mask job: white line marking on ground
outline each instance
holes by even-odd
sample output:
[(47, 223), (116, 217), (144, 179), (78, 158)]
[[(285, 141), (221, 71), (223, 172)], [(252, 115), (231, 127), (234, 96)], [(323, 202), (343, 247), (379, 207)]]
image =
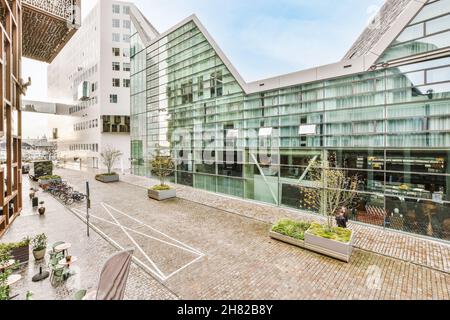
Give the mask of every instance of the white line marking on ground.
[(107, 204), (103, 203), (101, 204), (107, 206), (110, 208), (115, 211), (144, 226), (149, 228), (154, 231), (175, 242), (191, 250), (196, 252), (200, 255), (204, 255), (202, 252), (178, 240), (173, 238), (162, 232), (152, 227), (133, 217)]
[(186, 265), (177, 270), (168, 276), (167, 275), (167, 279), (168, 279), (182, 271), (190, 266), (195, 263), (199, 261), (205, 257), (205, 255), (202, 255), (200, 256)]
[[(145, 269), (152, 274), (161, 281), (166, 281), (166, 278), (160, 275), (154, 270), (144, 263), (138, 258), (134, 256), (133, 255), (133, 260), (140, 266)], [(103, 237), (109, 241), (116, 247), (120, 250), (125, 250), (125, 248), (124, 248), (114, 240), (106, 234), (99, 228), (92, 224), (91, 223), (91, 227)], [(80, 219), (86, 223), (87, 223), (85, 216), (85, 214), (83, 211), (76, 209), (71, 210), (77, 215), (78, 215)]]
[(119, 226), (125, 234), (133, 243), (137, 248), (144, 256), (148, 261), (155, 269), (161, 276), (165, 278), (165, 276), (164, 274), (157, 266), (148, 256), (142, 248), (134, 239), (125, 229), (113, 215), (106, 207), (106, 206), (102, 204), (103, 207), (108, 213), (111, 217)]
[[(199, 255), (198, 253), (183, 247), (165, 241), (155, 237), (145, 234), (127, 227), (124, 226), (122, 227), (131, 232), (154, 240), (165, 244), (171, 246), (175, 247), (179, 249), (193, 254), (197, 256)], [(114, 226), (121, 227), (117, 224), (112, 222), (94, 215), (90, 215), (90, 217), (104, 222)]]
[[(206, 255), (198, 250), (166, 234), (119, 210), (105, 203), (101, 203), (100, 206), (107, 211), (115, 223), (93, 215), (89, 215), (93, 218), (103, 222), (120, 228), (137, 247), (156, 270), (155, 271), (137, 258), (134, 258), (149, 271), (162, 281), (166, 281), (175, 275), (204, 258)], [(158, 241), (167, 245), (175, 247), (181, 250), (183, 250), (198, 256), (197, 258), (167, 276), (162, 272), (137, 243), (131, 235), (127, 233), (127, 230), (133, 233)], [(174, 244), (140, 232), (124, 226), (115, 218), (110, 210), (114, 211), (134, 221), (175, 242), (180, 245)], [(114, 243), (117, 247), (122, 248), (120, 245), (104, 233), (100, 232), (103, 234)], [(73, 209), (73, 211), (77, 211), (82, 217), (85, 213), (78, 209)], [(97, 226), (96, 229), (100, 229)]]

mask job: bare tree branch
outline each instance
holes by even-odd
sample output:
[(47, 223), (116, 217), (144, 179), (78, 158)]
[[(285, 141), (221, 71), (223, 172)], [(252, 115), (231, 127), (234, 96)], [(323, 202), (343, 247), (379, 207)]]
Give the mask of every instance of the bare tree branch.
[(101, 154), (102, 162), (106, 167), (108, 171), (108, 174), (111, 174), (115, 164), (120, 158), (123, 154), (118, 150), (113, 147), (109, 146), (107, 146)]
[(346, 207), (352, 203), (357, 194), (358, 182), (358, 174), (350, 176), (348, 170), (330, 168), (328, 162), (311, 161), (310, 166), (309, 178), (312, 185), (307, 187), (301, 185), (300, 190), (303, 196), (303, 204), (306, 209), (313, 210), (317, 210), (322, 214), (327, 216), (327, 223), (330, 230), (333, 226), (333, 219), (341, 207)]

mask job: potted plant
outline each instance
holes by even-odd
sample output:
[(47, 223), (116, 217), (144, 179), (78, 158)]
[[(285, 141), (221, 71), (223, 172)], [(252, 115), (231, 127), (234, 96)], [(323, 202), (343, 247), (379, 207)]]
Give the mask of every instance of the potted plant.
[(314, 223), (305, 233), (305, 244), (308, 249), (348, 262), (349, 262), (353, 248), (353, 232), (345, 228), (334, 227), (334, 222), (337, 214), (341, 209), (351, 205), (357, 194), (358, 184), (359, 180), (357, 175), (351, 175), (347, 170), (330, 168), (328, 161), (321, 163), (313, 159), (309, 166), (309, 170), (310, 184), (306, 187), (299, 187), (302, 194), (303, 206), (312, 209), (316, 209), (327, 217), (327, 224), (321, 224)]
[(33, 254), (34, 258), (38, 261), (43, 259), (45, 257), (47, 245), (47, 237), (45, 234), (41, 234), (33, 238), (32, 242)]
[(101, 154), (102, 161), (104, 165), (105, 165), (107, 169), (107, 173), (96, 175), (96, 180), (105, 183), (111, 183), (120, 181), (120, 178), (118, 174), (112, 171), (116, 162), (119, 160), (122, 155), (122, 153), (118, 150), (112, 147), (108, 146), (104, 150)]
[(38, 204), (40, 204), (40, 206), (38, 210), (39, 213), (42, 217), (45, 214), (46, 210), (46, 208), (44, 206), (45, 202), (43, 201), (42, 201)]
[(151, 167), (151, 171), (154, 176), (158, 177), (160, 184), (152, 187), (148, 189), (148, 194), (149, 198), (154, 199), (160, 201), (177, 197), (176, 196), (176, 190), (172, 188), (165, 183), (166, 179), (174, 172), (175, 168), (175, 164), (170, 155), (166, 156), (162, 155), (158, 149), (156, 157), (150, 162)]
[(17, 263), (22, 264), (27, 263), (29, 260), (29, 249), (30, 241), (32, 241), (28, 238), (24, 238), (22, 241), (15, 243), (0, 244), (0, 252), (9, 252), (12, 257), (13, 260), (17, 261)]
[(270, 232), (271, 238), (291, 244), (301, 248), (305, 248), (305, 232), (310, 228), (311, 224), (307, 222), (298, 222), (288, 219), (284, 219), (279, 221), (276, 225), (273, 226)]

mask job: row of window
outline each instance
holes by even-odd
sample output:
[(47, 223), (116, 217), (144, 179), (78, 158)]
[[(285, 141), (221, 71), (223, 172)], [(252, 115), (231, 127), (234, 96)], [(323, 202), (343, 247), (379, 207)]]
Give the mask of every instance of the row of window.
[(88, 151), (97, 152), (99, 151), (99, 147), (98, 144), (73, 144), (75, 145), (70, 145), (69, 148), (70, 151)]
[(112, 10), (113, 14), (120, 14), (122, 13), (127, 15), (130, 14), (130, 6), (122, 6), (122, 11), (121, 9), (121, 5), (115, 4), (112, 5)]
[(96, 96), (91, 99), (87, 101), (81, 102), (77, 105), (69, 108), (69, 114), (73, 114), (87, 109), (89, 107), (98, 104), (98, 97)]
[[(119, 62), (112, 62), (112, 70), (115, 71), (121, 71), (121, 63)], [(125, 63), (125, 61), (122, 65), (122, 70), (126, 72), (130, 72), (131, 67), (130, 63)]]
[(74, 124), (74, 131), (81, 131), (98, 127), (98, 119), (93, 119), (95, 120), (85, 121), (80, 123)]
[[(112, 36), (112, 41), (115, 42), (121, 42), (121, 34), (119, 33), (113, 33)], [(122, 34), (122, 39), (124, 43), (130, 43), (130, 35), (128, 34)]]
[[(121, 20), (119, 19), (113, 19), (112, 22), (112, 27), (115, 28), (120, 28), (121, 26)], [(129, 20), (122, 20), (122, 24), (123, 28), (127, 29), (131, 29), (131, 21)]]
[[(112, 86), (115, 87), (121, 87), (121, 79), (117, 78), (113, 78), (112, 81)], [(129, 88), (130, 86), (130, 79), (122, 79), (122, 86), (125, 88)]]
[[(114, 47), (112, 49), (113, 56), (116, 57), (120, 57), (121, 55), (121, 51), (123, 52), (122, 55), (123, 57), (128, 58), (130, 57), (130, 49), (128, 48), (124, 48), (122, 49)], [(120, 39), (120, 34), (119, 37)]]

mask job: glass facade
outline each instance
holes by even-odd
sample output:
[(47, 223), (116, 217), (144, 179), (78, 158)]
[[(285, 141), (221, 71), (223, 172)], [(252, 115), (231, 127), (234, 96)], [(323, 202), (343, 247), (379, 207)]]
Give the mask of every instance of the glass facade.
[(172, 178), (173, 182), (209, 191), (266, 203), (303, 210), (301, 187), (308, 186), (309, 161), (314, 160), (327, 160), (331, 167), (358, 174), (359, 179), (358, 196), (351, 206), (351, 219), (380, 226), (450, 241), (450, 56), (392, 68), (247, 95), (238, 83), (195, 23), (191, 21), (145, 48), (134, 29), (132, 33), (132, 75), (131, 79), (132, 103), (131, 125), (133, 169), (135, 174), (150, 176), (149, 161), (158, 149), (171, 154), (177, 162), (177, 169)]

